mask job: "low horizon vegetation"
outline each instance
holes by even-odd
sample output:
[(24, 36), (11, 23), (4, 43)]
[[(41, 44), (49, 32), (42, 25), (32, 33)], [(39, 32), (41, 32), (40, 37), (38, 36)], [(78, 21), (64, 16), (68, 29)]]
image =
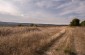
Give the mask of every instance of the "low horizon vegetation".
[(70, 26), (85, 26), (85, 20), (81, 22), (80, 21), (78, 18), (74, 18), (70, 23)]

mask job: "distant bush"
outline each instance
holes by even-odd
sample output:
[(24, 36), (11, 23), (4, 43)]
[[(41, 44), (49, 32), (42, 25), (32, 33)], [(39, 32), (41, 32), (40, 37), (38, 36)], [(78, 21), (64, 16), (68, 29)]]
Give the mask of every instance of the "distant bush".
[(85, 26), (85, 20), (81, 22), (81, 26)]
[(76, 18), (75, 17), (72, 21), (71, 23), (70, 21), (70, 26), (80, 26), (80, 20)]
[(18, 26), (24, 26), (22, 24), (18, 24)]
[(37, 27), (37, 25), (35, 24), (30, 24), (31, 27)]

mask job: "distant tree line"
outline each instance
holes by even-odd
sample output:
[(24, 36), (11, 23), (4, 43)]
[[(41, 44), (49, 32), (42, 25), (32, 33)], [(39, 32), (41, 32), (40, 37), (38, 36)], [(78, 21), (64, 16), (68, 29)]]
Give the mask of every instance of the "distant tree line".
[[(70, 26), (85, 26), (85, 20), (81, 22), (80, 23), (80, 19), (76, 18), (75, 18), (70, 22)], [(31, 24), (27, 26), (33, 27), (37, 27), (39, 25), (35, 24)], [(26, 26), (28, 25), (19, 24), (16, 26)]]
[(35, 27), (39, 26), (37, 24), (33, 24), (27, 25), (19, 24), (16, 26), (26, 26)]
[(70, 26), (85, 26), (85, 20), (81, 22), (80, 21), (78, 18), (74, 18), (70, 23)]

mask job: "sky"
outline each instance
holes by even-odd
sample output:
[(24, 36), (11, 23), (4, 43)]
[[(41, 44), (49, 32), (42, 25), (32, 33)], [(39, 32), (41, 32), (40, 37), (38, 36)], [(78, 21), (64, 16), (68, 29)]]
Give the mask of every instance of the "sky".
[(85, 20), (85, 0), (0, 0), (0, 21), (9, 22), (16, 22), (31, 23), (35, 23), (50, 24), (69, 24), (69, 23), (72, 19), (76, 17), (80, 19), (81, 20)]

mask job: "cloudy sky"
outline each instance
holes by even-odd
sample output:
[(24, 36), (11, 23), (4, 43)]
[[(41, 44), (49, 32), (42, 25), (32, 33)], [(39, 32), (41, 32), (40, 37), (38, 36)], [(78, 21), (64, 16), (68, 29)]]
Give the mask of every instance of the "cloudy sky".
[(81, 19), (82, 20), (84, 20), (85, 18), (85, 0), (0, 0), (0, 21), (13, 22), (22, 22), (27, 23), (25, 22), (32, 23), (41, 23), (56, 24), (67, 24), (71, 21), (73, 17), (77, 17)]

